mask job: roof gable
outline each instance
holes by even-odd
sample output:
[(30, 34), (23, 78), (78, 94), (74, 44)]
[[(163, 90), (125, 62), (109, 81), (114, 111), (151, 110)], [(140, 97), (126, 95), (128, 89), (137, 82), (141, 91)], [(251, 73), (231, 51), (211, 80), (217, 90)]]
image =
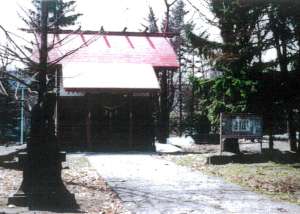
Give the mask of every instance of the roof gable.
[[(49, 60), (51, 61), (61, 57), (68, 52), (74, 50), (83, 45), (85, 46), (65, 58), (60, 62), (61, 64), (79, 62), (106, 63), (124, 63), (145, 64), (149, 64), (154, 67), (171, 68), (178, 68), (179, 64), (177, 60), (176, 54), (168, 37), (160, 36), (153, 36), (145, 34), (137, 35), (139, 34), (109, 35), (103, 34), (74, 34), (70, 35), (66, 34), (60, 34), (50, 37), (48, 41), (54, 41), (55, 46), (49, 53)], [(58, 41), (65, 37), (68, 38), (59, 44)]]

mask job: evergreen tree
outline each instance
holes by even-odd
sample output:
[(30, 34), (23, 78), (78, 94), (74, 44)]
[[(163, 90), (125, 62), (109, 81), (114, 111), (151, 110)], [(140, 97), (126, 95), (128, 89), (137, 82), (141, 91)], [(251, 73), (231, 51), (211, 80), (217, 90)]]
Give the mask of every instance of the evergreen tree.
[[(76, 2), (77, 1), (67, 0), (53, 0), (48, 3), (49, 5), (49, 25), (51, 28), (58, 29), (65, 27), (71, 26), (76, 24), (77, 19), (83, 14), (77, 13), (75, 12)], [(30, 23), (33, 28), (38, 28), (40, 25), (41, 15), (41, 10), (40, 6), (41, 4), (41, 0), (32, 0), (32, 3), (35, 9), (31, 10), (30, 9), (31, 21)]]
[[(222, 112), (244, 112), (249, 110), (247, 104), (251, 92), (255, 90), (255, 82), (250, 77), (250, 69), (254, 62), (255, 54), (254, 48), (252, 44), (256, 24), (262, 15), (260, 9), (252, 9), (254, 5), (246, 4), (240, 4), (239, 1), (213, 0), (210, 3), (211, 10), (218, 20), (217, 24), (221, 31), (221, 36), (224, 43), (210, 42), (204, 32), (197, 37), (190, 32), (189, 36), (194, 46), (198, 48), (202, 57), (211, 60), (214, 69), (222, 72), (222, 76), (218, 78), (209, 81), (205, 80), (200, 80), (197, 82), (199, 95), (203, 99), (207, 109), (209, 118), (214, 125), (218, 128), (218, 115)], [(225, 145), (231, 145), (233, 148), (226, 148), (234, 152), (239, 152), (237, 141)]]
[[(293, 26), (295, 37), (296, 42), (299, 50), (294, 53), (293, 62), (293, 67), (295, 70), (294, 74), (296, 75), (294, 76), (299, 78), (291, 78), (294, 80), (299, 81), (300, 73), (300, 15), (299, 17), (300, 9), (300, 2), (298, 1), (297, 1), (292, 4), (294, 6), (289, 8), (290, 13), (289, 13), (291, 18), (291, 22)], [(298, 111), (296, 115), (295, 116), (297, 121), (296, 122), (296, 129), (298, 132), (298, 141), (297, 150), (299, 154), (300, 152), (300, 117), (299, 108)], [(300, 99), (300, 94), (299, 90), (295, 92), (296, 95), (295, 100), (299, 107)]]
[(184, 19), (186, 14), (187, 14), (187, 11), (185, 11), (185, 2), (184, 4), (183, 0), (177, 0), (173, 7), (172, 7), (170, 11), (169, 28), (169, 32), (176, 33), (182, 33), (184, 29), (185, 25)]
[[(299, 60), (299, 45), (297, 42), (297, 15), (300, 9), (294, 6), (295, 1), (272, 1), (268, 0), (256, 1), (241, 1), (211, 0), (210, 3), (211, 10), (215, 15), (217, 19), (217, 24), (221, 31), (222, 43), (211, 42), (202, 34), (197, 36), (189, 32), (189, 36), (194, 46), (198, 48), (201, 56), (210, 60), (213, 62), (213, 66), (224, 74), (216, 79), (207, 81), (203, 80), (198, 80), (199, 96), (206, 97), (205, 104), (209, 114), (211, 121), (217, 125), (219, 120), (218, 116), (220, 112), (251, 112), (263, 115), (265, 131), (269, 132), (270, 138), (270, 148), (272, 148), (272, 135), (276, 132), (280, 132), (280, 127), (284, 127), (284, 120), (288, 125), (288, 130), (291, 140), (295, 142), (295, 112), (299, 111), (299, 87), (296, 83), (299, 79), (298, 70), (296, 67)], [(264, 61), (262, 57), (265, 52), (270, 49), (275, 49), (277, 52), (277, 60)], [(295, 143), (292, 143), (294, 147), (295, 151)]]
[(148, 24), (149, 32), (152, 33), (159, 32), (158, 26), (157, 23), (157, 19), (155, 15), (152, 7), (150, 5), (149, 9), (149, 13), (148, 16), (146, 20)]
[[(158, 73), (158, 77), (160, 81), (161, 87), (160, 101), (157, 106), (158, 114), (159, 115), (158, 122), (160, 129), (158, 133), (158, 138), (160, 142), (164, 143), (169, 135), (170, 129), (170, 113), (175, 109), (178, 102), (174, 101), (180, 99), (181, 94), (180, 90), (181, 84), (181, 76), (176, 74), (176, 72), (168, 70), (164, 70)], [(182, 43), (181, 38), (182, 32), (184, 32), (184, 17), (186, 13), (184, 10), (184, 4), (182, 0), (175, 0), (170, 3), (166, 0), (165, 1), (167, 11), (165, 14), (161, 28), (161, 32), (174, 33), (179, 34), (172, 39), (172, 43), (175, 50), (178, 54), (182, 54), (180, 48)], [(153, 11), (150, 6), (149, 13), (147, 19), (147, 26), (150, 32), (159, 32), (157, 24), (157, 20)], [(178, 124), (175, 125), (178, 126)]]
[[(296, 101), (299, 96), (297, 92), (296, 87), (293, 87), (293, 79), (300, 73), (295, 71), (295, 66), (298, 60), (293, 59), (297, 59), (299, 51), (299, 45), (297, 52), (297, 46), (295, 46), (294, 41), (297, 40), (297, 33), (296, 35), (297, 24), (295, 25), (294, 19), (296, 14), (290, 13), (295, 9), (292, 9), (296, 6), (289, 1), (283, 2), (277, 2), (275, 1), (270, 3), (270, 6), (268, 12), (269, 20), (268, 27), (273, 36), (271, 41), (277, 53), (277, 61), (278, 69), (276, 69), (279, 79), (280, 85), (279, 83), (277, 100), (282, 105), (283, 112), (286, 116), (287, 128), (287, 132), (289, 136), (289, 141), (292, 152), (297, 150), (296, 138), (295, 115), (299, 102)], [(299, 8), (297, 12), (300, 12)]]

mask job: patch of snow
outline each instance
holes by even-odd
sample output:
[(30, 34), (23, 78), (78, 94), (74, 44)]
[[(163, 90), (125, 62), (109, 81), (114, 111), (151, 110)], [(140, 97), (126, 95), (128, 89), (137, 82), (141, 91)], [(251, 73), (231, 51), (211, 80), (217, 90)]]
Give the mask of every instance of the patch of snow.
[(156, 152), (168, 153), (172, 153), (181, 152), (183, 151), (179, 148), (173, 145), (167, 144), (163, 144), (156, 142), (155, 144)]
[(183, 136), (181, 137), (171, 137), (167, 139), (167, 144), (173, 145), (181, 148), (189, 148), (195, 144), (195, 143), (194, 139), (190, 136)]

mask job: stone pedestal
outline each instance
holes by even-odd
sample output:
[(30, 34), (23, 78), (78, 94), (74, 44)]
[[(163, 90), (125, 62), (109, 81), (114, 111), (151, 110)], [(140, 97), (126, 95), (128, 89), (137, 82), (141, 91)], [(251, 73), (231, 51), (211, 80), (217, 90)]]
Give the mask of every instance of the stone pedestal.
[(74, 194), (71, 194), (65, 187), (61, 178), (61, 162), (65, 160), (65, 153), (56, 151), (52, 148), (44, 145), (43, 148), (39, 148), (40, 145), (34, 147), (34, 150), (31, 150), (30, 153), (24, 152), (19, 154), (19, 162), (20, 166), (23, 170), (23, 180), (18, 192), (11, 196), (8, 200), (8, 204), (12, 204), (18, 206), (27, 206), (34, 209), (63, 208), (69, 207), (73, 209), (77, 206)]
[(20, 166), (23, 170), (23, 180), (18, 192), (11, 197), (9, 199), (8, 203), (20, 206), (28, 206), (34, 209), (44, 209), (63, 207), (75, 208), (76, 203), (74, 195), (68, 192), (63, 183), (61, 176), (61, 164), (62, 160), (65, 160), (65, 156), (60, 152), (58, 142), (55, 135), (54, 112), (56, 100), (56, 96), (53, 94), (48, 94), (40, 97), (39, 101), (33, 108), (31, 114), (31, 130), (27, 145), (26, 152), (19, 155), (19, 162)]

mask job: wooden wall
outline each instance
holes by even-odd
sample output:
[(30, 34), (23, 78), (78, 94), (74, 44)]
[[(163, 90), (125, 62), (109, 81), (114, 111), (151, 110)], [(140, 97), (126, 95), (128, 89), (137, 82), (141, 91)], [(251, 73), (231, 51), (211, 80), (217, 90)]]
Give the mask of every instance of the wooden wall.
[(153, 115), (154, 109), (154, 96), (142, 94), (130, 94), (126, 93), (120, 94), (107, 93), (105, 94), (90, 94), (80, 97), (59, 97), (58, 122), (58, 134), (61, 144), (71, 147), (79, 146), (94, 149), (109, 149), (116, 150), (123, 149), (127, 150), (134, 149), (154, 149), (154, 119)]

